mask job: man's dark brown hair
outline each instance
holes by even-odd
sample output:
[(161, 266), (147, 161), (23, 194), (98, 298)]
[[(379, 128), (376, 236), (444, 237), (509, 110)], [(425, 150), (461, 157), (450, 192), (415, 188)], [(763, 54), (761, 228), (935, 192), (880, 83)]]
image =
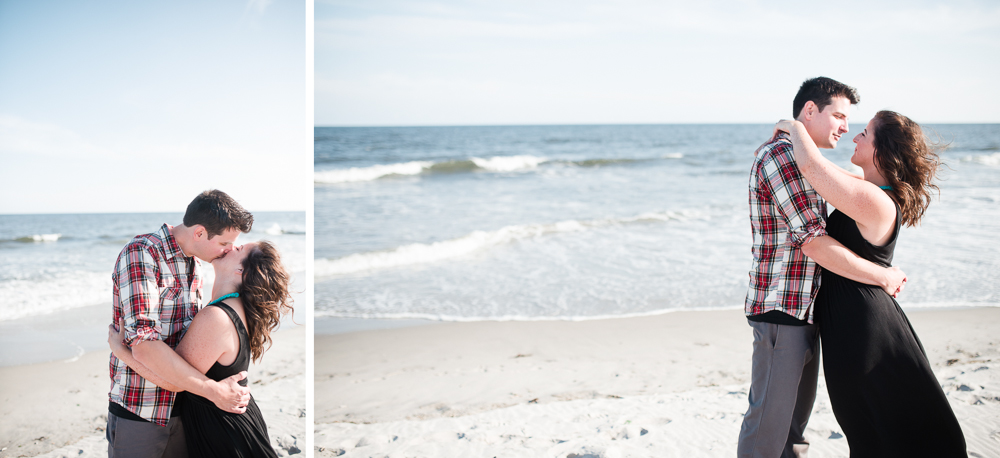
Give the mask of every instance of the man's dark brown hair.
[(819, 111), (823, 111), (824, 108), (832, 103), (832, 98), (838, 96), (844, 97), (848, 99), (853, 106), (861, 101), (856, 89), (827, 77), (816, 77), (803, 82), (793, 101), (793, 119), (797, 119), (807, 101), (813, 101), (817, 106)]
[(183, 219), (183, 224), (188, 227), (196, 225), (201, 225), (206, 228), (209, 239), (224, 232), (229, 229), (236, 229), (243, 233), (248, 233), (251, 229), (253, 222), (253, 216), (227, 194), (219, 190), (208, 190), (200, 194), (189, 204)]

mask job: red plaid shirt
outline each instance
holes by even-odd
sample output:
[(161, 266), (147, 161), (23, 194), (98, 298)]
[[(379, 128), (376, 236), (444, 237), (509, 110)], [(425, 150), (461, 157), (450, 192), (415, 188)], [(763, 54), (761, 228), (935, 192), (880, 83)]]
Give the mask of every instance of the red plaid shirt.
[[(113, 318), (115, 323), (124, 318), (126, 339), (124, 343), (130, 347), (140, 341), (161, 340), (174, 349), (199, 309), (202, 296), (202, 283), (199, 260), (185, 256), (170, 232), (171, 227), (164, 224), (158, 232), (137, 236), (120, 252), (113, 275)], [(175, 397), (174, 393), (160, 388), (140, 376), (112, 354), (110, 360), (111, 385), (109, 399), (144, 419), (165, 426), (169, 418)]]
[(812, 305), (820, 286), (821, 267), (802, 253), (801, 246), (820, 236), (826, 235), (826, 204), (800, 173), (795, 163), (792, 145), (786, 134), (766, 144), (759, 149), (750, 174), (749, 185), (750, 216), (753, 235), (753, 262), (745, 308), (746, 316), (757, 315), (776, 310), (812, 324), (813, 310)]

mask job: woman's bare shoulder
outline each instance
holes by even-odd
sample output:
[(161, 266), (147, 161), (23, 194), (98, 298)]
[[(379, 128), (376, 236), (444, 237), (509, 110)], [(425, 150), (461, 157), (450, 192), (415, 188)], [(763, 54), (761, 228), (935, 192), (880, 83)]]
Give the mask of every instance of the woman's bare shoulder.
[(222, 307), (214, 306), (206, 306), (198, 312), (187, 331), (185, 338), (196, 337), (212, 338), (221, 333), (227, 332), (231, 330), (235, 331), (235, 328), (227, 312)]

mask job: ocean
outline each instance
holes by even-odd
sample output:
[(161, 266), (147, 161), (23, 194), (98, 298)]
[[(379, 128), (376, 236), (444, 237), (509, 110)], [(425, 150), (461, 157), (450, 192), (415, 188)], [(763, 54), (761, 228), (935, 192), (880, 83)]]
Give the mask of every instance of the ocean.
[[(659, 314), (679, 310), (742, 309), (748, 282), (751, 239), (747, 187), (753, 151), (771, 135), (772, 125), (591, 125), (581, 126), (415, 127), (315, 127), (315, 312), (317, 319), (411, 319), (445, 321), (514, 320), (579, 320)], [(1000, 124), (982, 125), (927, 125), (928, 134), (950, 145), (940, 154), (947, 165), (940, 173), (940, 198), (934, 199), (921, 226), (902, 229), (894, 261), (910, 279), (899, 301), (903, 308), (989, 306), (1000, 304)], [(853, 125), (835, 150), (823, 150), (838, 165), (851, 169), (852, 139), (865, 125)]]
[[(136, 235), (154, 232), (164, 224), (181, 224), (183, 213), (123, 214), (60, 214), (0, 215), (0, 348), (0, 366), (73, 357), (87, 351), (106, 349), (107, 326), (111, 321), (112, 273), (117, 257), (124, 245)], [(257, 212), (252, 232), (240, 236), (237, 243), (266, 239), (276, 243), (292, 276), (304, 277), (306, 260), (305, 243), (305, 212)], [(210, 264), (203, 263), (206, 282), (210, 283), (215, 276)], [(298, 279), (297, 289), (305, 291), (305, 283)]]

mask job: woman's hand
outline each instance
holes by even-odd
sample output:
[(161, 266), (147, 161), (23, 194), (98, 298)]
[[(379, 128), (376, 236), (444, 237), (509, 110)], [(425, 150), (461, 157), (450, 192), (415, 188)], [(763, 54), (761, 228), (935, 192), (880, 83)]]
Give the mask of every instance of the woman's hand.
[(907, 280), (906, 274), (897, 267), (893, 266), (888, 268), (885, 270), (886, 280), (885, 284), (883, 285), (883, 289), (892, 297), (897, 298), (905, 287)]
[(793, 126), (799, 121), (791, 120), (780, 120), (775, 126), (771, 139), (766, 142), (759, 147), (754, 151), (755, 158), (763, 148), (767, 145), (774, 142), (778, 137), (779, 133), (791, 133)]
[(124, 325), (124, 321), (120, 318), (117, 325), (113, 324), (109, 325), (108, 338), (109, 347), (116, 356), (121, 355), (123, 351), (128, 351), (128, 349), (123, 342), (125, 337)]
[(799, 123), (799, 121), (793, 120), (781, 120), (777, 123), (776, 123), (772, 137), (773, 142), (778, 136), (780, 132), (788, 133), (791, 134), (796, 123)]

